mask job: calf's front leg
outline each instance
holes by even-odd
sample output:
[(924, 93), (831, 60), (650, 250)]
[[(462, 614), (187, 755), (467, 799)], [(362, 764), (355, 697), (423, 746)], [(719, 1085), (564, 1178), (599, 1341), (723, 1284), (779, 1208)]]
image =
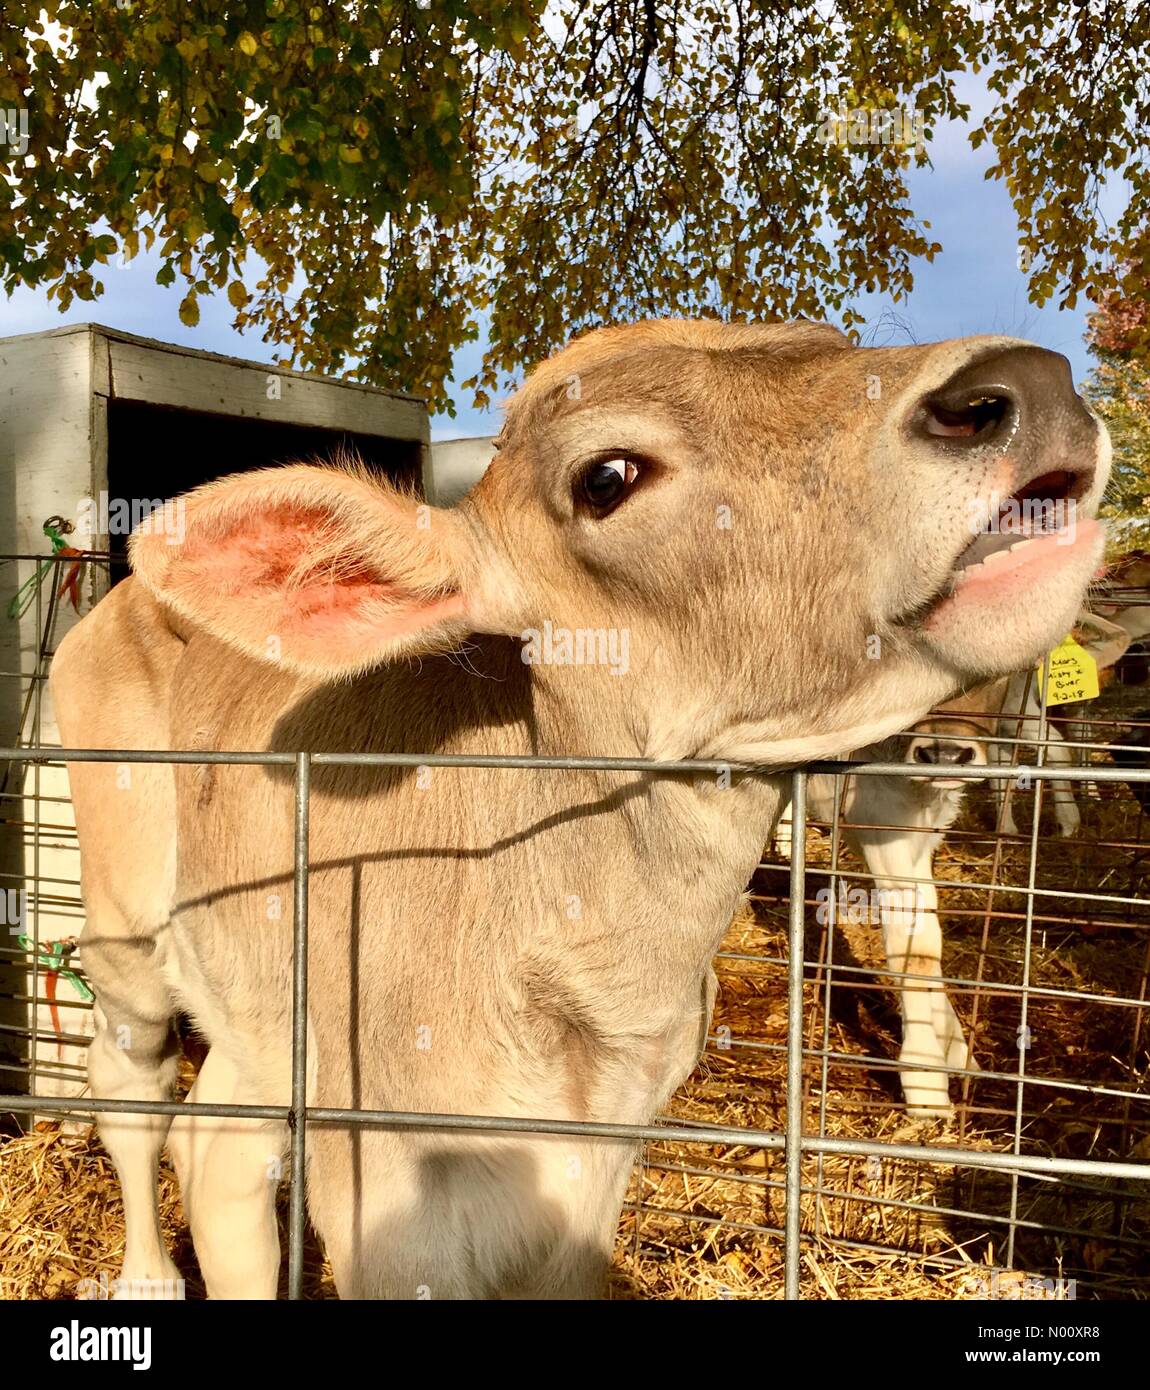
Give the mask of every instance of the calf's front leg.
[[(281, 1256), (274, 1204), (288, 1135), (283, 1122), (189, 1114), (174, 1118), (168, 1144), (179, 1177), (182, 1201), (210, 1299), (275, 1299)], [(212, 1046), (187, 1100), (207, 1104), (258, 1103), (258, 1098), (245, 1092), (238, 1068), (218, 1047)], [(293, 1174), (293, 1181), (304, 1181), (304, 1174)]]
[[(171, 1101), (179, 1056), (169, 993), (155, 963), (155, 942), (131, 935), (89, 902), (89, 918), (82, 941), (83, 965), (96, 993), (95, 1030), (88, 1057), (89, 1088), (96, 1099)], [(145, 1299), (175, 1297), (180, 1275), (170, 1258), (159, 1224), (157, 1181), (158, 1162), (170, 1121), (167, 1115), (107, 1113), (97, 1115), (97, 1128), (119, 1176), (125, 1216), (125, 1250), (116, 1297)]]

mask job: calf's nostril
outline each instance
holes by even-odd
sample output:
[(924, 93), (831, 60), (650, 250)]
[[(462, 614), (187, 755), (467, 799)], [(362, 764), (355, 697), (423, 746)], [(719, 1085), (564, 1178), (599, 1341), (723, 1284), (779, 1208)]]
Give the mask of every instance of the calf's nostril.
[(938, 754), (937, 761), (941, 764), (949, 766), (959, 766), (971, 763), (974, 759), (975, 755), (973, 747), (967, 743), (949, 742), (941, 742), (938, 747)]
[[(1063, 356), (1028, 344), (976, 347), (965, 366), (923, 392), (905, 422), (909, 434), (933, 449), (957, 457), (978, 457), (983, 450), (1009, 451), (1015, 456), (1021, 478), (1094, 458), (1098, 424), (1075, 391), (1070, 365)], [(1071, 483), (1073, 496), (1085, 490)]]
[(975, 761), (975, 750), (972, 745), (944, 739), (938, 739), (929, 744), (921, 743), (914, 745), (912, 752), (913, 761), (919, 764), (934, 767), (949, 767), (967, 765)]
[(960, 442), (976, 442), (985, 444), (995, 437), (1003, 423), (1013, 415), (1013, 406), (1009, 397), (1003, 392), (992, 390), (965, 391), (929, 398), (923, 404), (923, 429), (928, 436)]

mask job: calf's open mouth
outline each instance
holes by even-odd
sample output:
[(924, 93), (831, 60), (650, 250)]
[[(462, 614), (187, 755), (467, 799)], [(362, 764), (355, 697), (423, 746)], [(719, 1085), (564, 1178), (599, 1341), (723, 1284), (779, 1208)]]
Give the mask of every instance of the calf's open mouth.
[(1036, 572), (1052, 560), (1056, 550), (1067, 551), (1081, 539), (1093, 533), (1098, 523), (1077, 515), (1077, 502), (1089, 492), (1091, 472), (1065, 468), (1045, 472), (1032, 478), (1013, 493), (997, 502), (997, 511), (986, 517), (982, 529), (958, 552), (946, 582), (927, 606), (927, 612), (965, 589), (985, 587), (1032, 569)]
[(978, 533), (959, 555), (952, 570), (952, 584), (956, 586), (979, 570), (988, 570), (1003, 564), (1029, 547), (1050, 539), (1066, 544), (1072, 541), (1077, 499), (1086, 491), (1086, 478), (1064, 468), (1043, 474), (998, 503), (997, 515), (987, 517), (987, 527)]
[(995, 513), (979, 518), (983, 525), (956, 555), (946, 579), (934, 595), (898, 620), (901, 626), (923, 626), (943, 604), (966, 591), (979, 592), (1017, 575), (1019, 579), (1039, 578), (1039, 572), (1055, 562), (1055, 555), (1065, 555), (1096, 532), (1098, 522), (1077, 514), (1077, 503), (1090, 491), (1091, 471), (1063, 468), (1038, 474), (1008, 496), (998, 500)]

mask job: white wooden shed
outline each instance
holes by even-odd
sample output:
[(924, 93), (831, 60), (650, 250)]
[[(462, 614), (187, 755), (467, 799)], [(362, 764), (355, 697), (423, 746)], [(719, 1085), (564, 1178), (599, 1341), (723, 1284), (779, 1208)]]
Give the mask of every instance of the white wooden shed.
[(433, 499), (442, 506), (456, 502), (476, 484), (489, 465), (495, 453), (494, 435), (485, 435), (438, 441), (432, 444)]
[[(427, 407), (420, 398), (162, 343), (90, 324), (0, 339), (0, 746), (60, 743), (44, 680), (51, 653), (69, 627), (124, 573), (125, 516), (217, 476), (296, 459), (321, 458), (350, 446), (379, 473), (434, 498)], [(78, 890), (78, 855), (63, 765), (36, 768), (0, 763), (0, 1091), (34, 1079), (40, 1094), (77, 1095), (84, 1086), (83, 1039), (91, 1033), (91, 1011), (67, 966), (79, 957), (61, 958), (52, 943), (78, 936), (83, 920)], [(107, 557), (85, 565), (79, 576), (79, 615), (59, 589), (69, 565), (57, 563), (55, 576), (42, 571), (40, 558), (52, 552), (43, 526), (54, 517), (79, 528), (63, 538)], [(35, 980), (29, 967), (34, 943), (39, 964)], [(91, 536), (81, 533), (90, 517)]]

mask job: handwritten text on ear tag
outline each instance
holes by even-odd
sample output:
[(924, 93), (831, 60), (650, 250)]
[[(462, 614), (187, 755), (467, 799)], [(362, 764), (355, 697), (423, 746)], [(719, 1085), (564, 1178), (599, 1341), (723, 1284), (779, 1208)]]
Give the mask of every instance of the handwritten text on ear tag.
[[(1049, 661), (1051, 683), (1047, 702), (1049, 706), (1097, 698), (1100, 690), (1096, 660), (1071, 636), (1066, 636), (1050, 654)], [(1038, 690), (1042, 695), (1045, 677), (1045, 661), (1038, 665)]]

